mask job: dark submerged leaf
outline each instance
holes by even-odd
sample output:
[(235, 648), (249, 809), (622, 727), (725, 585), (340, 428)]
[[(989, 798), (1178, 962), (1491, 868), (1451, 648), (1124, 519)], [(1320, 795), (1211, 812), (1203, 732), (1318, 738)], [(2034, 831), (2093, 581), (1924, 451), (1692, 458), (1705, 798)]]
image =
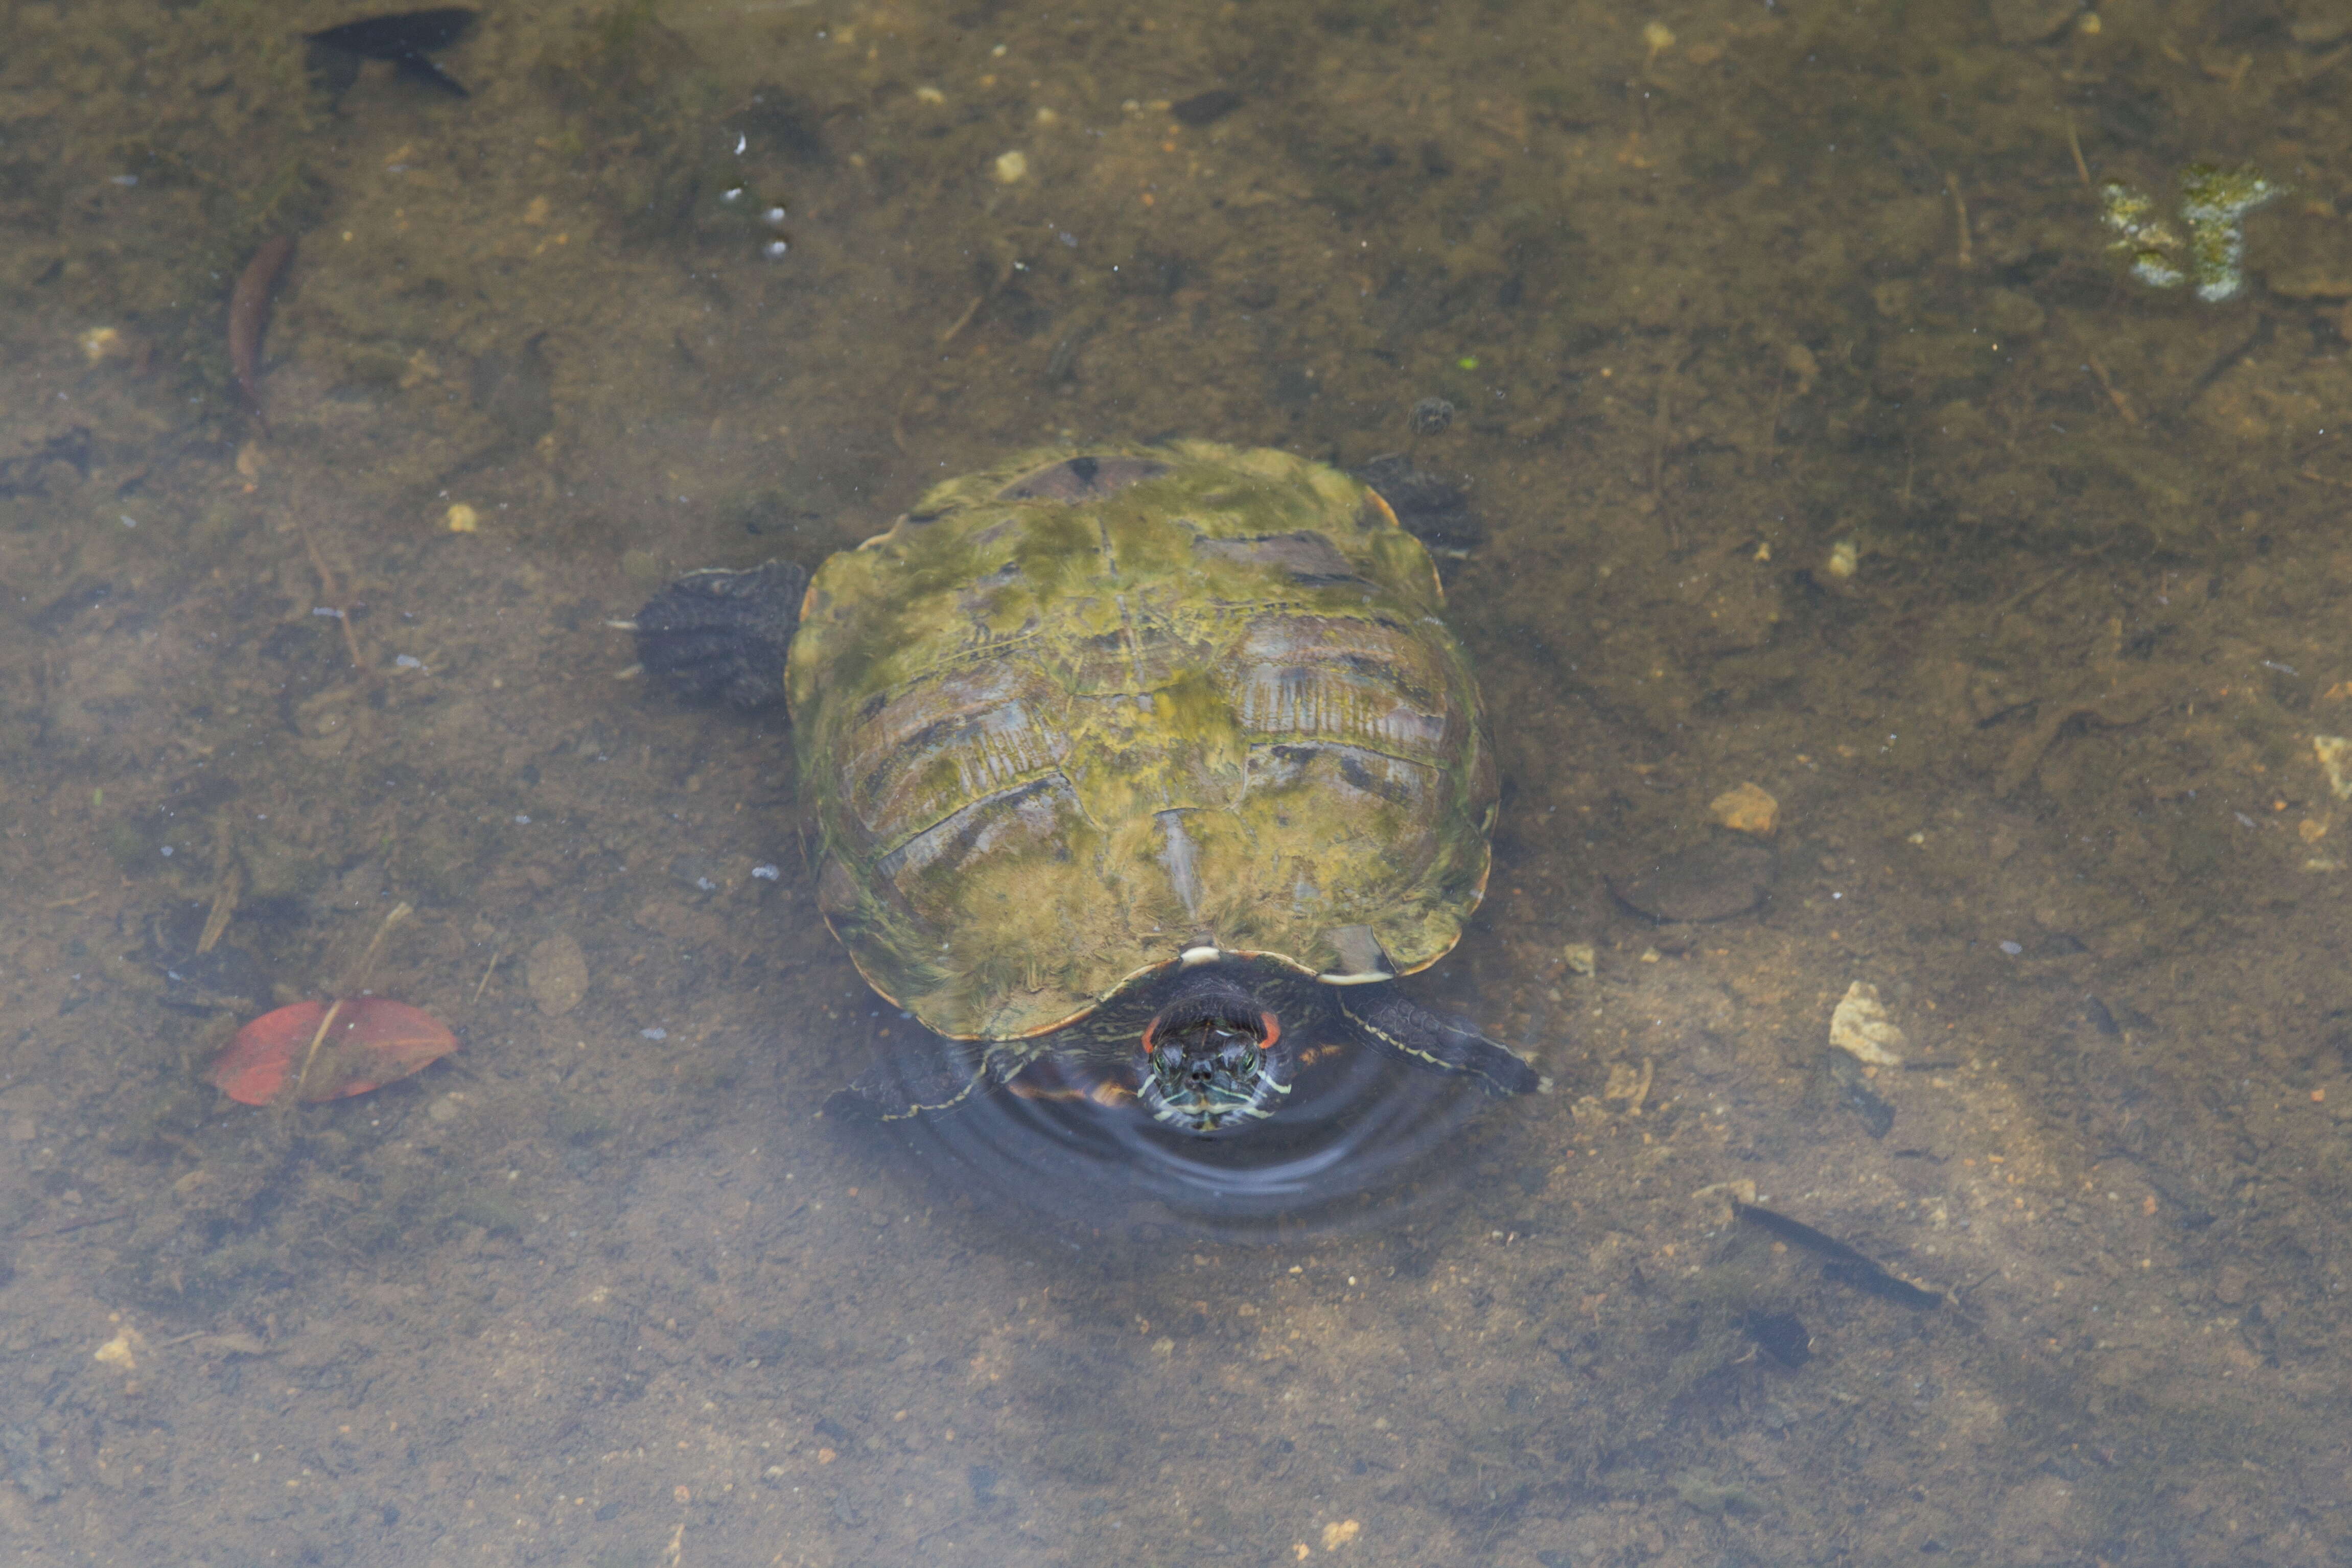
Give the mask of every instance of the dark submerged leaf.
[(324, 62), (321, 74), (330, 93), (337, 97), (355, 80), (357, 58), (393, 61), (400, 74), (457, 97), (469, 96), (466, 88), (426, 57), (455, 45), (473, 26), (478, 13), (460, 7), (446, 7), (367, 17), (305, 36), (314, 50), (314, 69)]
[(444, 50), (460, 40), (477, 20), (478, 13), (463, 7), (446, 7), (383, 15), (363, 18), (307, 35), (309, 40), (326, 47), (368, 58), (399, 61)]

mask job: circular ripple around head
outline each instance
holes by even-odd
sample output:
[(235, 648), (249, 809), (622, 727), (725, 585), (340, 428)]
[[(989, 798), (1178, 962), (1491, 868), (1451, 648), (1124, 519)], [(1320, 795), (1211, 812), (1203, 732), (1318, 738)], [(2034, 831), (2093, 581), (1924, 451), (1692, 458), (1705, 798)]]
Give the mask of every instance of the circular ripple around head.
[(1107, 1108), (1090, 1102), (1025, 1099), (1003, 1091), (943, 1117), (916, 1119), (908, 1132), (956, 1191), (1001, 1209), (1087, 1228), (1154, 1223), (1220, 1240), (1392, 1222), (1402, 1210), (1440, 1196), (1463, 1177), (1466, 1163), (1459, 1158), (1471, 1122), (1498, 1103), (1465, 1078), (1429, 1073), (1358, 1050), (1305, 1073), (1276, 1117), (1226, 1134), (1200, 1137), (1160, 1125), (1130, 1103)]

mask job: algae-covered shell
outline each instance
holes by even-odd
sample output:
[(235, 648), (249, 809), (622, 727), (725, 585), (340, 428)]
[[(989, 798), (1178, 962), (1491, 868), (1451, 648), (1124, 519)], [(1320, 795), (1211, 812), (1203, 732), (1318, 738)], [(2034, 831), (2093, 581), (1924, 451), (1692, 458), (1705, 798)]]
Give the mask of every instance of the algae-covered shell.
[(826, 561), (810, 583), (785, 671), (803, 778), (823, 836), (820, 907), (869, 982), (934, 1030), (959, 1039), (1012, 1040), (1076, 1021), (1132, 984), (1202, 949), (1262, 956), (1337, 984), (1413, 972), (1447, 953), (1484, 892), (1497, 776), (1465, 654), (1440, 620), (1443, 595), (1429, 556), (1373, 490), (1333, 468), (1285, 454), (1197, 443), (1035, 454), (936, 486), (890, 530)]

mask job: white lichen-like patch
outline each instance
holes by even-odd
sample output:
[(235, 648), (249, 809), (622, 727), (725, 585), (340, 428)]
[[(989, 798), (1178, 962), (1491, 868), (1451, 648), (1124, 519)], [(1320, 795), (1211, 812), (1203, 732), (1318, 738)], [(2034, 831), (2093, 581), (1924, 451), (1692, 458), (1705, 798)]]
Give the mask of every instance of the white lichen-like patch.
[(2315, 755), (2326, 775), (2332, 795), (2339, 800), (2352, 800), (2352, 737), (2314, 735), (2312, 738)]
[(1899, 1066), (1904, 1060), (1899, 1051), (1907, 1043), (1903, 1031), (1890, 1021), (1876, 986), (1855, 980), (1833, 1011), (1830, 1030), (1830, 1044), (1873, 1065)]
[(2130, 275), (2152, 287), (2172, 287), (2193, 282), (2196, 298), (2210, 304), (2230, 299), (2243, 288), (2244, 216), (2286, 190), (2250, 167), (2228, 168), (2194, 163), (2181, 172), (2179, 214), (2186, 236), (2156, 214), (2154, 200), (2120, 181), (2109, 180), (2100, 186), (2103, 225), (2117, 235), (2109, 248), (2128, 253)]

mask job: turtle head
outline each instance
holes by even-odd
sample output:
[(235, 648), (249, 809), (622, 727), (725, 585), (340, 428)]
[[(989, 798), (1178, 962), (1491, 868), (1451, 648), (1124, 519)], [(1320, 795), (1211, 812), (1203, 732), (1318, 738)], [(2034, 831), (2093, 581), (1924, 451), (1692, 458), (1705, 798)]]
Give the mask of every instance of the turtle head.
[(1143, 1030), (1141, 1102), (1159, 1122), (1201, 1134), (1226, 1130), (1271, 1114), (1289, 1091), (1286, 1057), (1278, 1049), (1282, 1031), (1276, 1016), (1248, 991), (1226, 980), (1206, 975), (1188, 977)]

